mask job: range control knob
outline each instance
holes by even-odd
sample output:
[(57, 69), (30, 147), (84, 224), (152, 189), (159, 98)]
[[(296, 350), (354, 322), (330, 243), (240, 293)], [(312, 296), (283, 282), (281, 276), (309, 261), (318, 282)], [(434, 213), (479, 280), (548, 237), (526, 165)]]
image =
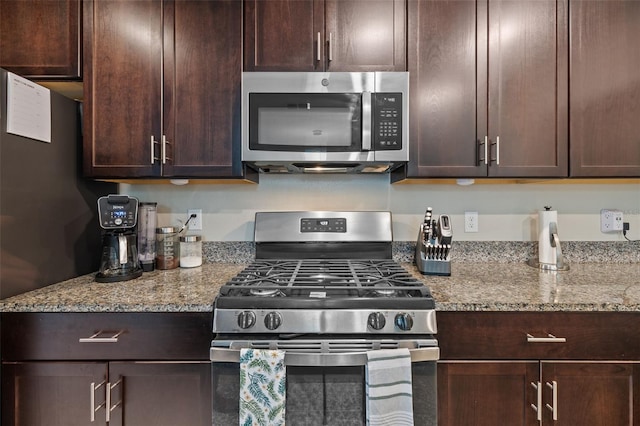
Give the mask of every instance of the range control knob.
[(398, 313), (395, 317), (395, 326), (401, 330), (406, 331), (411, 330), (411, 329), (413, 325), (413, 319), (410, 314), (405, 313), (401, 312), (402, 313)]
[(374, 312), (368, 315), (368, 325), (371, 329), (375, 330), (379, 330), (383, 329), (386, 323), (386, 319), (384, 315), (380, 312)]
[(250, 311), (243, 311), (238, 315), (237, 320), (238, 326), (243, 329), (247, 329), (251, 327), (255, 324), (256, 318), (256, 316), (254, 312)]
[(282, 323), (282, 319), (281, 315), (277, 312), (273, 311), (275, 312), (270, 312), (265, 316), (264, 321), (265, 327), (270, 330), (274, 330), (278, 328), (281, 324)]

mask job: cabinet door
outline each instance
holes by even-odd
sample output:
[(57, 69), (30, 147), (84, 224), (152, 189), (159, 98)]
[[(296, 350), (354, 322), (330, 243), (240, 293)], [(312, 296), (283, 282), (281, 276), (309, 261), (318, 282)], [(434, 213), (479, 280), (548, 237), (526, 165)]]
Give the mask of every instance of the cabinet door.
[(512, 426), (523, 425), (538, 425), (537, 416), (530, 404), (537, 405), (537, 393), (531, 383), (537, 383), (539, 375), (539, 362), (440, 362), (438, 368), (438, 424), (443, 426), (466, 425), (483, 426), (508, 425)]
[(545, 388), (543, 405), (550, 407), (544, 410), (543, 424), (592, 426), (607, 425), (635, 425), (634, 420), (640, 417), (640, 402), (638, 398), (640, 387), (640, 369), (636, 363), (572, 363), (542, 362), (543, 385)]
[(570, 123), (571, 139), (571, 176), (582, 177), (600, 176), (605, 177), (640, 177), (640, 72), (640, 50), (637, 43), (640, 38), (640, 2), (633, 0), (613, 0), (609, 1), (577, 1), (571, 3), (570, 15), (571, 43), (570, 49), (571, 67), (570, 81), (571, 111)]
[(411, 74), (411, 117), (409, 177), (523, 177), (566, 176), (568, 168), (568, 93), (566, 0), (528, 0), (524, 1), (496, 0), (469, 2), (409, 1), (409, 70)]
[(106, 425), (106, 415), (104, 406), (107, 371), (106, 363), (97, 363), (33, 362), (29, 363), (2, 363), (2, 424), (8, 426), (65, 426)]
[(327, 47), (326, 58), (326, 69), (332, 71), (352, 71), (356, 72), (371, 71), (406, 71), (406, 9), (404, 0), (326, 0), (325, 25)]
[(324, 0), (245, 0), (244, 5), (244, 71), (323, 71), (326, 49), (324, 27)]
[(32, 78), (81, 79), (80, 59), (81, 12), (81, 2), (77, 0), (1, 0), (0, 5), (0, 66), (18, 74)]
[(143, 426), (173, 426), (177, 425), (210, 426), (212, 415), (211, 392), (211, 362), (177, 363), (141, 363), (129, 362), (125, 363), (113, 362), (108, 365), (111, 390), (111, 412), (110, 425)]
[[(96, 177), (130, 177), (159, 176), (161, 163), (154, 160), (154, 144), (151, 139), (161, 140), (162, 98), (162, 2), (153, 0), (125, 1), (100, 0), (84, 2), (84, 93), (84, 118), (83, 159), (85, 176)], [(156, 157), (160, 153), (156, 147)]]
[(242, 177), (242, 171), (239, 150), (232, 149), (240, 145), (240, 93), (242, 41), (242, 3), (235, 0), (197, 1), (165, 2), (164, 25), (164, 131), (169, 143), (166, 147), (167, 160), (163, 166), (163, 176)]
[(487, 171), (481, 144), (487, 134), (486, 127), (487, 112), (486, 19), (477, 19), (482, 15), (486, 16), (486, 3), (470, 1), (408, 0), (408, 67), (410, 74), (410, 160), (408, 166), (408, 177), (466, 177), (485, 176)]
[(567, 0), (489, 0), (489, 120), (488, 132), (490, 144), (489, 176), (517, 177), (568, 176), (568, 102), (567, 11)]

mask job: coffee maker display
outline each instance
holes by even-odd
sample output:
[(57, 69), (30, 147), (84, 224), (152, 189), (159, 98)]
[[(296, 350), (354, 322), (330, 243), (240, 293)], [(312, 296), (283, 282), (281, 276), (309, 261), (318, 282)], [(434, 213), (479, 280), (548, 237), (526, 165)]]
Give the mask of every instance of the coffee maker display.
[(141, 276), (143, 271), (140, 265), (137, 246), (137, 233), (136, 229), (139, 203), (137, 199), (126, 195), (108, 195), (98, 199), (98, 212), (100, 225), (103, 230), (102, 239), (102, 256), (99, 270), (94, 279), (98, 282), (114, 282), (130, 280)]

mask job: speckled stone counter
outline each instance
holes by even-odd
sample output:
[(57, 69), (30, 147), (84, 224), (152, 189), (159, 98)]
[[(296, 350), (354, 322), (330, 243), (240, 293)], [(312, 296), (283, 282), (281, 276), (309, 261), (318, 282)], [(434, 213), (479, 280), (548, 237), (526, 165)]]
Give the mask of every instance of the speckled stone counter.
[[(553, 273), (540, 271), (521, 262), (503, 263), (495, 262), (483, 263), (457, 262), (452, 262), (452, 276), (422, 276), (411, 262), (403, 262), (403, 266), (427, 285), (435, 298), (437, 309), (441, 311), (640, 311), (640, 263), (573, 263), (569, 271)], [(212, 303), (221, 286), (243, 269), (247, 265), (242, 263), (214, 262), (197, 268), (150, 272), (135, 280), (118, 283), (95, 283), (93, 273), (0, 301), (0, 311), (11, 312), (202, 312), (212, 311)]]
[(86, 275), (9, 298), (0, 301), (0, 311), (11, 312), (190, 312), (201, 312), (212, 311), (212, 302), (220, 287), (244, 268), (244, 264), (222, 263), (214, 263), (195, 268), (178, 268), (166, 271), (157, 270), (145, 273), (139, 278), (128, 281), (112, 283), (98, 283), (94, 281), (94, 274)]
[(414, 275), (421, 278), (430, 289), (436, 302), (437, 309), (443, 311), (634, 311), (640, 312), (640, 264), (577, 263), (571, 265), (570, 271), (556, 272), (543, 272), (524, 263), (483, 263), (453, 262), (450, 277), (424, 276), (410, 263), (402, 264)]

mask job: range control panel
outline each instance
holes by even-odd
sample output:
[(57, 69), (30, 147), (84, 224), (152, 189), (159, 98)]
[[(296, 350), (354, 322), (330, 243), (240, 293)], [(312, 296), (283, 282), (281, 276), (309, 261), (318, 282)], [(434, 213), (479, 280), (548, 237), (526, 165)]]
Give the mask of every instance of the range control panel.
[(402, 93), (377, 93), (372, 95), (372, 100), (374, 111), (374, 128), (373, 141), (375, 150), (400, 150), (402, 147)]
[(347, 229), (347, 223), (346, 218), (302, 218), (300, 222), (300, 232), (304, 233), (327, 232), (333, 232), (346, 233)]
[(137, 223), (138, 199), (124, 195), (110, 195), (98, 198), (98, 209), (100, 225), (103, 229), (126, 229), (135, 227)]

